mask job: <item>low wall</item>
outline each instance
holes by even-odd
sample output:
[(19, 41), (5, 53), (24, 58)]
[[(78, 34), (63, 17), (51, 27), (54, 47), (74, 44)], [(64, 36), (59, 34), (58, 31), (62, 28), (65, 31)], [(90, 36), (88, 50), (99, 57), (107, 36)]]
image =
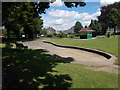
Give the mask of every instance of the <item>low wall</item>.
[(93, 49), (80, 47), (72, 46), (59, 45), (48, 41), (43, 41), (43, 42), (52, 44), (52, 45), (60, 47), (69, 48), (82, 50), (94, 53), (101, 55), (110, 60), (111, 59), (116, 59), (116, 57), (108, 53), (101, 51)]

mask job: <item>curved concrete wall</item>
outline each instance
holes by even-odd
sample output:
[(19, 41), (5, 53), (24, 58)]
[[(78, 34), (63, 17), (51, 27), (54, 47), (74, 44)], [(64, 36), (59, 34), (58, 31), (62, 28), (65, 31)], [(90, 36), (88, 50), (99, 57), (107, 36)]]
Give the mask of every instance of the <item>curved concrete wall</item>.
[(108, 53), (101, 51), (93, 49), (80, 47), (70, 46), (59, 45), (48, 41), (43, 41), (43, 42), (52, 44), (52, 45), (60, 47), (69, 48), (82, 50), (94, 53), (101, 55), (110, 60), (110, 59), (114, 59), (115, 61), (116, 57)]

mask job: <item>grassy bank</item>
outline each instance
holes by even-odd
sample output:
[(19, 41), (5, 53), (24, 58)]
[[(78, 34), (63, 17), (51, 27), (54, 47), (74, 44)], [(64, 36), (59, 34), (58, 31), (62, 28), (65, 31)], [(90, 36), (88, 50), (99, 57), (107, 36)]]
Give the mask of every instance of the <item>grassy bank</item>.
[(3, 53), (2, 51), (3, 73), (3, 88), (46, 88), (50, 87), (55, 88), (55, 87), (62, 88), (117, 88), (118, 86), (118, 75), (105, 72), (92, 71), (84, 68), (82, 65), (70, 63), (71, 62), (62, 59), (58, 59), (50, 55), (46, 52), (41, 49), (31, 49), (24, 51), (13, 49), (6, 48), (2, 48)]
[[(48, 40), (58, 44), (63, 45), (76, 46), (88, 48), (96, 49), (110, 53), (118, 57), (118, 36), (115, 37), (107, 38), (100, 38), (96, 39), (86, 40), (72, 39), (66, 38), (60, 39), (62, 38), (57, 39), (59, 38), (50, 40)], [(116, 64), (120, 64), (117, 62), (116, 60)]]

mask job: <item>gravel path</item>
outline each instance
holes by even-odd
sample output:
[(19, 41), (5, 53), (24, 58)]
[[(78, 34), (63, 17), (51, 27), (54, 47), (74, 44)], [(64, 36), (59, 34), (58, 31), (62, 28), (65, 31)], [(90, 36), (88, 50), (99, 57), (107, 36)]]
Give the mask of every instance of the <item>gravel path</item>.
[(23, 44), (28, 46), (28, 48), (43, 49), (47, 50), (47, 52), (48, 50), (50, 54), (56, 56), (56, 55), (62, 57), (67, 58), (71, 58), (75, 61), (72, 62), (75, 63), (84, 64), (86, 68), (88, 68), (92, 70), (99, 71), (103, 71), (115, 73), (118, 73), (118, 67), (115, 65), (113, 65), (114, 62), (109, 60), (104, 57), (97, 54), (84, 51), (75, 49), (64, 48), (58, 47), (52, 45), (47, 43), (43, 43), (43, 41), (41, 40), (36, 40), (34, 41), (22, 42)]

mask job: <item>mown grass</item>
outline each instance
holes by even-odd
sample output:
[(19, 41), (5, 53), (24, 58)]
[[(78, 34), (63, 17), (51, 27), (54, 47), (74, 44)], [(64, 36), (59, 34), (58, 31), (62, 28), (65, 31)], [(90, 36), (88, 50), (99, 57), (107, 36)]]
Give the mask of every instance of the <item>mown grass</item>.
[[(111, 80), (114, 81), (112, 80), (117, 80), (118, 78), (115, 74), (111, 74), (106, 72), (98, 71), (94, 72), (96, 71), (93, 71), (86, 69), (80, 65), (78, 64), (69, 64), (71, 63), (66, 64), (60, 63), (62, 64), (57, 65), (54, 70), (58, 70), (59, 73), (66, 73), (72, 77), (72, 84), (73, 82), (72, 87), (75, 88), (113, 88), (114, 86), (115, 85), (116, 88), (117, 84), (118, 86), (117, 81), (115, 81), (112, 83), (111, 84)], [(114, 85), (112, 84), (114, 83)], [(116, 83), (116, 86), (115, 84)]]
[[(96, 39), (86, 40), (72, 39), (66, 38), (60, 39), (62, 38), (57, 39), (59, 38), (50, 40), (48, 41), (51, 41), (58, 44), (62, 45), (75, 46), (83, 47), (88, 48), (96, 49), (110, 53), (118, 57), (119, 57), (118, 52), (118, 36), (114, 36), (116, 37), (106, 38), (100, 38)], [(116, 60), (116, 64), (119, 64), (120, 64), (120, 63), (118, 63)], [(119, 53), (120, 55), (120, 52)]]
[(62, 59), (58, 59), (48, 54), (48, 53), (41, 49), (29, 49), (25, 51), (21, 50), (6, 48), (2, 48), (2, 52), (3, 72), (3, 89), (12, 88), (117, 88), (118, 86), (118, 74), (96, 71), (92, 71), (84, 68), (82, 65), (70, 63), (71, 62)]

